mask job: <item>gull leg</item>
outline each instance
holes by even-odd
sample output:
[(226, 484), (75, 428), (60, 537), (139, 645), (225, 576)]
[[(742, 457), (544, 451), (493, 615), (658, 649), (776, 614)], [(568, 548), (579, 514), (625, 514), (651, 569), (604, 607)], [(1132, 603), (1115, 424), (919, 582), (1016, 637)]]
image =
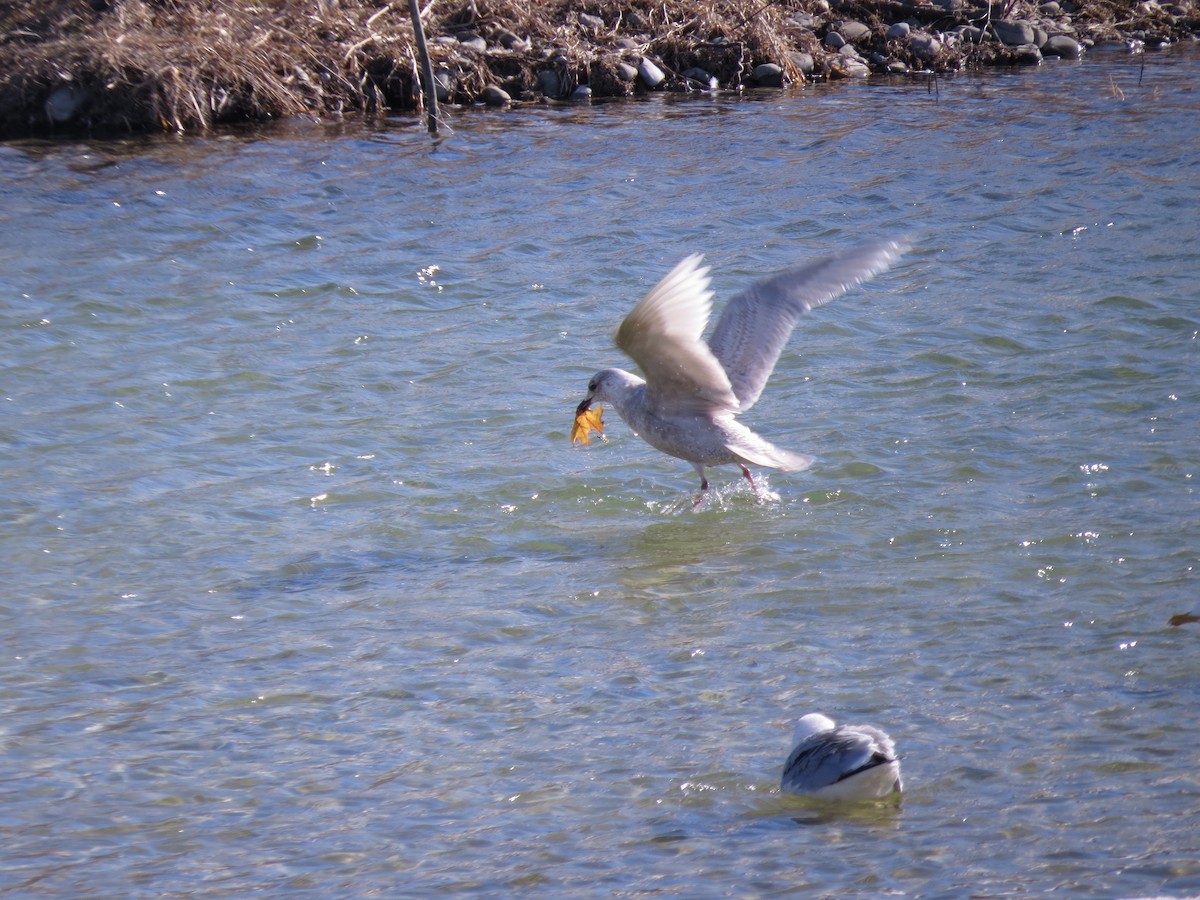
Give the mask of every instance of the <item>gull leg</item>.
[(699, 474), (701, 479), (701, 485), (700, 492), (696, 497), (693, 504), (693, 508), (698, 507), (702, 501), (704, 496), (709, 491), (709, 483), (706, 476), (705, 467), (697, 463), (693, 463), (694, 467)]
[(757, 485), (750, 472), (746, 466), (740, 463), (738, 463), (745, 478), (749, 481), (757, 503), (763, 503), (764, 501), (760, 493)]

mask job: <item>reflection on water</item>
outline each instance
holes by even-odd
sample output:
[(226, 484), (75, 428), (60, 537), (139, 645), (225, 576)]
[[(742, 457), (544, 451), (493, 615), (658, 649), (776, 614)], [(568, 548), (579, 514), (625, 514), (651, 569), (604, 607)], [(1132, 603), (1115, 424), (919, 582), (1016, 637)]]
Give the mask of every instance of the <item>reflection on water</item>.
[[(455, 114), (453, 135), (430, 143), (417, 119), (397, 118), (376, 129), (298, 121), (206, 138), (1, 146), (0, 371), (4, 591), (0, 637), (5, 844), (0, 885), (23, 894), (350, 892), (741, 893), (1184, 895), (1200, 892), (1193, 833), (1200, 795), (1191, 776), (1200, 696), (1194, 626), (1167, 623), (1196, 607), (1197, 316), (1195, 304), (1197, 178), (1194, 54), (1175, 51), (1137, 61), (1120, 55), (942, 81), (936, 95), (907, 81), (815, 86), (794, 92)], [(777, 500), (757, 505), (736, 469), (715, 471), (715, 494), (694, 508), (694, 473), (615, 425), (607, 443), (570, 447), (569, 420), (591, 373), (612, 359), (611, 330), (642, 292), (688, 252), (705, 252), (720, 296), (794, 261), (871, 236), (917, 232), (917, 247), (900, 267), (802, 321), (750, 422), (773, 440), (819, 460), (808, 473), (760, 475)], [(794, 718), (811, 710), (880, 723), (898, 741), (908, 789), (899, 809), (833, 812), (799, 807), (776, 792)]]

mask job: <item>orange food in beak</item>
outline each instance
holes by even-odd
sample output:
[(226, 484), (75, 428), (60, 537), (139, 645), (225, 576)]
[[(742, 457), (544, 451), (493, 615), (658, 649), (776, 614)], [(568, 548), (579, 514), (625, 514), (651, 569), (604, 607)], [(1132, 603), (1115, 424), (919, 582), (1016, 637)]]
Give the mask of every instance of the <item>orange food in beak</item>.
[(571, 432), (571, 445), (581, 442), (585, 445), (589, 444), (590, 435), (592, 431), (602, 435), (603, 431), (602, 412), (602, 406), (597, 406), (577, 412)]

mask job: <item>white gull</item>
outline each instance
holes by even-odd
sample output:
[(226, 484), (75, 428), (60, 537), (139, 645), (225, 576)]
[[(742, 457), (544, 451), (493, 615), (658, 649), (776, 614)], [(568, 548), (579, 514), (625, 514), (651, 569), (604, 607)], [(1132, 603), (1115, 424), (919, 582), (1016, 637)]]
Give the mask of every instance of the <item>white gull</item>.
[(590, 381), (586, 398), (576, 408), (580, 416), (595, 403), (610, 403), (629, 427), (656, 449), (691, 463), (700, 476), (702, 494), (709, 486), (705, 467), (736, 463), (757, 493), (748, 465), (798, 472), (812, 464), (812, 458), (778, 448), (736, 420), (735, 416), (750, 409), (759, 397), (799, 317), (888, 268), (908, 247), (904, 242), (886, 240), (869, 243), (785, 271), (757, 283), (728, 302), (707, 342), (701, 339), (713, 305), (707, 267), (701, 265), (702, 255), (690, 255), (665, 276), (624, 319), (615, 336), (616, 345), (635, 361), (645, 378), (617, 368), (602, 369)]
[(902, 791), (899, 762), (892, 739), (879, 729), (864, 725), (836, 725), (833, 720), (819, 713), (811, 713), (799, 719), (794, 736), (795, 746), (785, 763), (781, 780), (781, 790), (790, 793), (835, 800), (877, 800)]

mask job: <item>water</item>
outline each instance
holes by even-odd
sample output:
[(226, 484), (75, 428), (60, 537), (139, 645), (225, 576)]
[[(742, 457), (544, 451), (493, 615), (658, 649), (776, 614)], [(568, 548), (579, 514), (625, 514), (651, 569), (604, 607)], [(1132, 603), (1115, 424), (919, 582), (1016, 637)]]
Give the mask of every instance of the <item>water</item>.
[[(454, 115), (454, 133), (434, 146), (412, 118), (369, 129), (299, 123), (196, 140), (0, 147), (0, 449), (3, 468), (0, 666), (0, 889), (17, 896), (413, 895), (1020, 896), (1052, 891), (1099, 897), (1200, 894), (1200, 633), (1166, 620), (1197, 608), (1200, 442), (1198, 250), (1200, 55), (1176, 52), (1139, 59), (1120, 55), (942, 81), (937, 98), (920, 83), (843, 84), (787, 93)], [(609, 414), (607, 443), (568, 447), (569, 421), (593, 371), (622, 361), (608, 335), (639, 295), (689, 251), (707, 252), (722, 299), (758, 275), (859, 239), (913, 232), (918, 247), (900, 267), (803, 321), (749, 423), (777, 442), (820, 460), (807, 474), (762, 474), (777, 502), (756, 506), (734, 467), (714, 471), (716, 496), (694, 511), (691, 467), (652, 452)], [(900, 808), (826, 814), (776, 793), (794, 718), (813, 709), (886, 727), (902, 750), (907, 792)]]

